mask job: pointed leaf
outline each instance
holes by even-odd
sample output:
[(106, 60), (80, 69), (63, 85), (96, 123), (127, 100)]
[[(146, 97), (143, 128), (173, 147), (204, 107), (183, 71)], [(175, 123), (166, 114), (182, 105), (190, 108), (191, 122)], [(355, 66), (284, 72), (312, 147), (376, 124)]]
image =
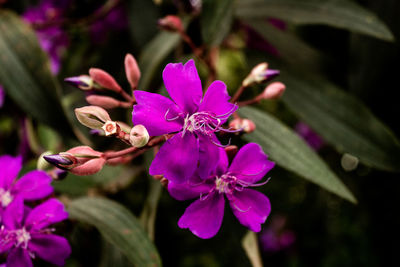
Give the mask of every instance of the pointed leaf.
[(48, 59), (46, 55), (40, 48), (36, 35), (32, 29), (21, 20), (18, 16), (11, 12), (0, 9), (0, 84), (3, 84), (9, 96), (30, 116), (48, 125), (58, 129), (64, 136), (73, 136), (69, 122), (63, 110), (60, 99), (60, 89), (58, 84), (51, 73)]
[(251, 107), (245, 107), (238, 110), (241, 116), (252, 120), (257, 125), (256, 129), (253, 133), (245, 135), (245, 139), (249, 141), (259, 143), (263, 148), (265, 153), (269, 155), (278, 165), (297, 174), (331, 192), (351, 202), (356, 203), (357, 201), (353, 195), (335, 174), (329, 168), (326, 164), (301, 138), (288, 127), (272, 116), (266, 113)]
[(354, 2), (349, 0), (338, 0), (334, 1), (326, 0), (239, 0), (236, 9), (237, 15), (242, 18), (263, 18), (272, 17), (281, 19), (290, 22), (298, 24), (323, 24), (345, 29), (356, 32), (368, 35), (385, 40), (391, 41), (395, 39), (392, 34), (385, 24), (373, 13)]
[(117, 202), (102, 198), (93, 198), (85, 197), (74, 200), (69, 204), (68, 209), (71, 218), (95, 226), (100, 232), (105, 239), (116, 247), (128, 258), (130, 262), (136, 266), (161, 266), (161, 262), (156, 249), (150, 240), (137, 219), (130, 211)]

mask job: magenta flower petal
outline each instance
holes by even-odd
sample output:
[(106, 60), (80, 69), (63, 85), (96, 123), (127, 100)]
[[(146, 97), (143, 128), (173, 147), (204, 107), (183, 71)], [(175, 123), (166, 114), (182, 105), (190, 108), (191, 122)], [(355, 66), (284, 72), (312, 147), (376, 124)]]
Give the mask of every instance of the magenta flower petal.
[(261, 146), (255, 143), (249, 143), (244, 146), (239, 150), (237, 154), (233, 160), (228, 172), (234, 173), (238, 179), (245, 181), (249, 183), (253, 183), (258, 181), (264, 177), (268, 171), (269, 171), (273, 168), (275, 164), (267, 159), (267, 157), (262, 150)]
[(246, 226), (251, 230), (255, 232), (259, 232), (261, 230), (261, 226), (266, 220), (271, 210), (271, 205), (269, 199), (263, 194), (255, 190), (249, 189), (245, 189), (242, 191), (237, 191), (230, 197), (229, 202), (233, 212), (242, 225)]
[(62, 267), (65, 263), (65, 259), (68, 258), (71, 253), (71, 248), (67, 240), (63, 237), (51, 234), (34, 234), (31, 239), (29, 243), (29, 249), (39, 256), (41, 258), (51, 263)]
[(6, 266), (19, 267), (33, 267), (33, 264), (29, 254), (27, 250), (23, 249), (20, 247), (16, 248), (15, 248), (10, 251), (7, 258)]
[(10, 205), (9, 204), (3, 213), (2, 222), (4, 226), (8, 229), (17, 229), (21, 227), (23, 219), (24, 219), (24, 209), (23, 198), (19, 197), (18, 197), (12, 201)]
[(215, 170), (215, 174), (218, 176), (220, 176), (226, 173), (228, 169), (229, 164), (229, 160), (226, 152), (225, 149), (221, 148), (219, 148), (219, 160)]
[(22, 178), (18, 180), (16, 184), (13, 186), (12, 190), (15, 195), (17, 194), (26, 200), (30, 201), (31, 200), (37, 200), (45, 197), (49, 195), (53, 192), (53, 188), (51, 185), (52, 178), (43, 171), (31, 171), (23, 176)]
[[(220, 152), (220, 147), (219, 147), (213, 143), (219, 144), (220, 143), (215, 135), (207, 136), (200, 134), (198, 135), (199, 145), (199, 166), (197, 172), (201, 179), (205, 179), (209, 177), (212, 171), (214, 171), (218, 163)], [(210, 138), (214, 140), (214, 143), (210, 142)]]
[(172, 197), (173, 197), (178, 200), (182, 201), (197, 198), (201, 195), (205, 195), (209, 192), (211, 191), (214, 186), (214, 184), (208, 183), (206, 181), (198, 179), (190, 179), (184, 183), (180, 184), (175, 183), (173, 182), (169, 182), (168, 185), (168, 191)]
[(133, 106), (132, 120), (134, 125), (141, 124), (145, 126), (151, 136), (156, 136), (164, 134), (181, 130), (183, 125), (183, 119), (167, 120), (166, 119), (171, 119), (176, 118), (181, 111), (180, 111), (178, 106), (168, 98), (160, 95), (143, 91), (135, 91), (134, 94), (138, 104)]
[(207, 90), (202, 101), (199, 106), (199, 111), (206, 111), (214, 113), (216, 115), (222, 115), (226, 114), (227, 115), (221, 118), (221, 123), (225, 123), (229, 115), (231, 115), (237, 108), (237, 106), (229, 102), (230, 97), (227, 91), (226, 84), (221, 81), (216, 80), (212, 83)]
[(210, 238), (216, 235), (220, 228), (222, 223), (224, 212), (224, 207), (225, 201), (223, 195), (215, 192), (209, 194), (205, 199), (201, 199), (197, 200), (187, 207), (183, 215), (179, 220), (178, 225), (181, 228), (187, 228), (195, 235), (201, 238), (205, 239)]
[(163, 175), (170, 181), (178, 183), (182, 183), (191, 177), (196, 169), (199, 156), (199, 146), (198, 141), (194, 135), (190, 133), (186, 133), (184, 136), (180, 133), (172, 137), (171, 139), (167, 140), (156, 155), (150, 167), (149, 171), (150, 175)]
[(22, 167), (22, 158), (21, 156), (15, 157), (14, 157), (6, 155), (0, 157), (0, 188), (2, 188), (5, 190), (9, 189), (13, 182), (17, 177), (18, 174)]
[(25, 227), (26, 225), (27, 230), (38, 230), (48, 226), (55, 223), (59, 222), (68, 218), (68, 214), (65, 210), (64, 205), (58, 200), (53, 198), (46, 201), (33, 209), (29, 214), (25, 222)]
[(171, 63), (166, 66), (163, 72), (163, 79), (167, 90), (170, 96), (175, 103), (184, 111), (188, 113), (194, 113), (197, 109), (202, 97), (202, 87), (200, 79), (195, 65), (194, 60), (190, 60), (184, 65), (181, 63)]

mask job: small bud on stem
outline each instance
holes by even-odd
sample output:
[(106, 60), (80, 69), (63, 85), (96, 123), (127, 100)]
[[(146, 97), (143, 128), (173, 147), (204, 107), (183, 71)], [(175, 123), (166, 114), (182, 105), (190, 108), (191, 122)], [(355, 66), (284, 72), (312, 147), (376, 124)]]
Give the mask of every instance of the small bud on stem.
[(158, 20), (158, 24), (160, 28), (167, 31), (176, 32), (182, 32), (184, 31), (181, 19), (177, 16), (171, 15), (167, 15), (167, 16)]
[(137, 125), (133, 127), (130, 133), (130, 142), (132, 145), (133, 146), (139, 148), (145, 146), (148, 142), (150, 137), (146, 128), (142, 125)]
[(124, 65), (125, 63), (125, 71), (127, 79), (128, 80), (130, 85), (133, 90), (136, 89), (141, 76), (141, 73), (137, 63), (135, 59), (131, 54), (127, 54), (125, 58)]
[(86, 106), (79, 108), (75, 109), (75, 113), (77, 118), (79, 122), (89, 128), (94, 129), (101, 130), (103, 126), (106, 121), (111, 121), (111, 119), (107, 111), (100, 107), (96, 106)]

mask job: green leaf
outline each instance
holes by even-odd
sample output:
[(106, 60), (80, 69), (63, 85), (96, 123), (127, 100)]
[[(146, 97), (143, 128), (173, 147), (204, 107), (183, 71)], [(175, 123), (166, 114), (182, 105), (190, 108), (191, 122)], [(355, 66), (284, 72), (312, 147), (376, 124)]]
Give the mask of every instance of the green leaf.
[(75, 219), (88, 224), (95, 226), (106, 240), (116, 247), (136, 266), (161, 266), (161, 262), (157, 250), (147, 236), (146, 232), (142, 228), (140, 223), (130, 211), (118, 203), (104, 198), (92, 198), (86, 197), (73, 200), (68, 206), (68, 210), (71, 219)]
[(381, 121), (377, 119), (361, 101), (342, 90), (326, 80), (314, 77), (309, 74), (305, 74), (297, 76), (282, 69), (280, 79), (286, 84), (287, 88), (282, 100), (303, 120), (322, 136), (325, 141), (333, 145), (342, 153), (349, 153), (359, 158), (361, 162), (376, 168), (389, 171), (400, 171), (400, 147), (399, 142), (393, 134)]
[(164, 60), (172, 51), (176, 47), (180, 40), (180, 36), (176, 33), (165, 32), (161, 32), (148, 44), (144, 50), (140, 55), (139, 60), (139, 66), (141, 70), (142, 74), (140, 81), (139, 88), (142, 90), (148, 90), (153, 77), (157, 74), (161, 64)]
[(279, 58), (289, 64), (294, 65), (301, 66), (301, 68), (307, 67), (308, 69), (320, 71), (324, 63), (328, 63), (328, 59), (320, 52), (313, 48), (289, 31), (282, 31), (276, 28), (264, 20), (256, 19), (244, 19), (243, 21), (262, 36), (266, 40), (279, 50)]
[(233, 23), (233, 13), (234, 15), (233, 0), (204, 0), (203, 3), (201, 17), (201, 23), (202, 37), (204, 42), (212, 46), (218, 46), (222, 42), (229, 32), (231, 27)]
[(60, 99), (60, 89), (58, 84), (51, 73), (48, 59), (45, 53), (41, 50), (34, 31), (12, 12), (0, 10), (0, 84), (3, 84), (9, 96), (30, 116), (56, 129), (65, 136), (74, 136), (71, 129), (69, 122), (63, 110)]
[(263, 148), (265, 153), (269, 155), (278, 165), (297, 174), (331, 192), (351, 202), (356, 203), (357, 201), (353, 195), (334, 173), (333, 173), (322, 159), (295, 133), (289, 128), (278, 120), (270, 115), (266, 113), (250, 107), (244, 107), (239, 110), (241, 116), (251, 119), (257, 125), (256, 129), (253, 133), (245, 135), (245, 139), (249, 141), (259, 143)]
[(375, 14), (352, 1), (346, 0), (338, 0), (334, 1), (330, 0), (239, 0), (236, 9), (236, 14), (242, 18), (265, 18), (269, 17), (278, 18), (290, 22), (298, 24), (323, 24), (345, 29), (355, 32), (368, 35), (385, 40), (394, 41), (394, 36), (387, 27)]

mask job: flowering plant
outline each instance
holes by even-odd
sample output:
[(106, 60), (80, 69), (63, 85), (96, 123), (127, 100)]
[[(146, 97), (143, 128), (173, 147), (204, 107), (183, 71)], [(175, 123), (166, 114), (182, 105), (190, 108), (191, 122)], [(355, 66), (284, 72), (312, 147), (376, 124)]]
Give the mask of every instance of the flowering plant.
[[(120, 0), (90, 1), (61, 0), (15, 1), (0, 0), (0, 265), (13, 266), (131, 266), (225, 266), (262, 266), (262, 260), (273, 266), (348, 264), (363, 265), (362, 256), (340, 261), (335, 259), (359, 252), (356, 248), (369, 248), (367, 238), (359, 229), (376, 228), (359, 220), (371, 216), (363, 207), (372, 194), (363, 183), (380, 171), (380, 178), (399, 171), (400, 147), (398, 139), (366, 106), (369, 93), (358, 99), (359, 89), (383, 80), (374, 65), (367, 78), (355, 66), (367, 66), (361, 53), (367, 50), (367, 42), (361, 43), (328, 27), (299, 27), (303, 24), (324, 24), (386, 40), (393, 40), (393, 34), (371, 11), (359, 4), (324, 0), (316, 1), (271, 0), (133, 1)], [(371, 49), (365, 61), (372, 62), (375, 54), (388, 49)], [(388, 90), (373, 99), (373, 104), (389, 94)], [(347, 63), (354, 69), (346, 83)], [(391, 125), (396, 125), (379, 110), (378, 114)], [(335, 240), (351, 240), (347, 243), (334, 246)], [(313, 251), (312, 261), (307, 259), (307, 251)], [(335, 43), (325, 41), (335, 35)]]

